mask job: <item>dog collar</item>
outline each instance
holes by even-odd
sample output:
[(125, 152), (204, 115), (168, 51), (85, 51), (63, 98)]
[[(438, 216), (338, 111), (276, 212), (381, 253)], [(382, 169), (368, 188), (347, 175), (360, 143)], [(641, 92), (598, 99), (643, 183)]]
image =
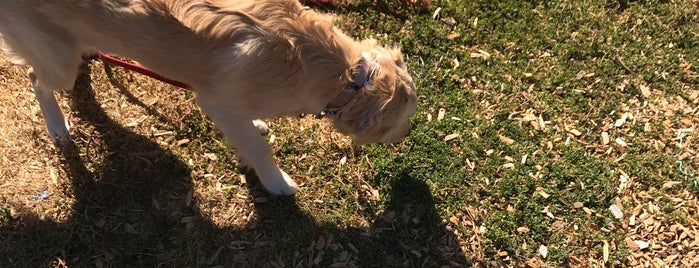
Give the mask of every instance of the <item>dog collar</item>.
[(381, 71), (381, 67), (378, 61), (378, 56), (370, 61), (370, 54), (367, 52), (363, 52), (361, 61), (358, 67), (356, 76), (352, 80), (341, 93), (337, 95), (333, 101), (329, 103), (327, 107), (324, 111), (325, 114), (335, 114), (344, 106), (349, 103), (362, 88), (370, 84), (375, 76), (379, 75)]
[[(368, 64), (360, 64), (357, 75), (355, 76), (353, 80), (348, 86), (350, 88), (356, 91), (367, 85), (371, 83), (372, 78), (377, 75), (381, 73), (381, 67), (378, 62), (378, 58), (374, 58), (371, 63), (371, 66), (368, 66)], [(369, 54), (365, 52), (361, 54), (364, 61), (369, 58)]]

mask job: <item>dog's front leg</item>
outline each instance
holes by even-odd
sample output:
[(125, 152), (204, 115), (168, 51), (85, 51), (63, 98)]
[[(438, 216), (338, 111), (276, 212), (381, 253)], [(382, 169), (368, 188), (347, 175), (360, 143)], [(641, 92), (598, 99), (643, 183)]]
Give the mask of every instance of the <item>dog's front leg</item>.
[(30, 68), (27, 73), (27, 77), (28, 77), (40, 106), (40, 108), (46, 122), (48, 133), (55, 142), (64, 142), (70, 140), (69, 131), (69, 125), (59, 107), (53, 92), (53, 89), (44, 84), (37, 76), (32, 68)]
[(292, 195), (298, 191), (298, 186), (290, 177), (287, 173), (278, 168), (272, 157), (272, 151), (270, 147), (260, 134), (260, 130), (252, 124), (252, 119), (246, 116), (240, 116), (225, 108), (215, 107), (210, 107), (206, 105), (200, 105), (205, 113), (213, 120), (216, 125), (227, 137), (233, 146), (237, 148), (239, 155), (243, 157), (254, 169), (264, 187), (272, 194), (280, 196)]

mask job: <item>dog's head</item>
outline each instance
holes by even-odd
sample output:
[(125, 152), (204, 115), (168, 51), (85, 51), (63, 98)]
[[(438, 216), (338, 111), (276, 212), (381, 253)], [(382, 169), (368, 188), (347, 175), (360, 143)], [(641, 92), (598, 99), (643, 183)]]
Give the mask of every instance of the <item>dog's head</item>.
[(369, 46), (368, 50), (363, 51), (360, 58), (356, 60), (356, 66), (353, 65), (350, 85), (342, 94), (349, 96), (346, 104), (338, 110), (334, 120), (334, 126), (339, 132), (351, 136), (355, 144), (362, 144), (378, 142), (383, 143), (393, 143), (402, 140), (410, 131), (409, 119), (416, 112), (417, 100), (415, 86), (403, 60), (402, 55), (398, 49), (375, 46)]

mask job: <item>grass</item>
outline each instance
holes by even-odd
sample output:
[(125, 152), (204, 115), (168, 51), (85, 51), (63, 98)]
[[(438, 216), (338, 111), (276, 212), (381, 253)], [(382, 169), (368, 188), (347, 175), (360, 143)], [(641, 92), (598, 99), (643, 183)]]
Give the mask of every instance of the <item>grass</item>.
[[(193, 106), (193, 96), (117, 69), (106, 69), (94, 61), (79, 79), (74, 99), (63, 96), (77, 129), (75, 147), (59, 153), (42, 138), (40, 121), (18, 130), (38, 151), (27, 153), (32, 158), (8, 160), (2, 164), (21, 166), (51, 154), (61, 161), (45, 164), (58, 170), (60, 184), (50, 185), (53, 197), (34, 203), (17, 194), (30, 192), (44, 184), (0, 188), (0, 263), (12, 266), (96, 267), (207, 267), (252, 266), (267, 267), (528, 266), (537, 267), (580, 266), (589, 267), (642, 265), (644, 255), (655, 264), (691, 266), (699, 246), (691, 243), (698, 235), (696, 178), (680, 174), (675, 161), (681, 158), (686, 171), (697, 173), (695, 132), (690, 131), (679, 148), (678, 131), (698, 125), (699, 10), (697, 1), (432, 1), (425, 10), (393, 1), (356, 1), (352, 3), (321, 5), (314, 8), (339, 14), (339, 26), (354, 36), (375, 38), (386, 44), (400, 44), (418, 89), (419, 105), (411, 134), (402, 144), (355, 147), (312, 115), (302, 119), (279, 119), (272, 122), (273, 132), (268, 136), (281, 166), (301, 184), (301, 192), (292, 198), (270, 198), (261, 188), (253, 172), (243, 168), (216, 128)], [(0, 177), (33, 178), (8, 168), (1, 170)], [(12, 67), (3, 67), (5, 79), (21, 81)], [(610, 213), (610, 205), (620, 206), (625, 215), (619, 220)], [(654, 243), (652, 248), (639, 249), (634, 240)]]

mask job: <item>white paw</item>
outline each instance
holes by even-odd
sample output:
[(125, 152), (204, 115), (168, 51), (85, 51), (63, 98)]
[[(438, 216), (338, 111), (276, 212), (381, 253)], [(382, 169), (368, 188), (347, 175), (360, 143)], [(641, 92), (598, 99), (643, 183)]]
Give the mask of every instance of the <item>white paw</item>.
[(258, 174), (261, 182), (270, 194), (277, 196), (288, 196), (293, 195), (299, 190), (298, 186), (288, 174), (282, 170), (278, 170), (278, 172), (274, 172), (271, 174)]
[(47, 131), (51, 138), (54, 142), (69, 141), (70, 137), (69, 131), (70, 127), (68, 122), (64, 120), (54, 121), (51, 122), (47, 121)]
[(267, 134), (269, 131), (269, 127), (267, 123), (262, 120), (258, 119), (256, 119), (252, 121), (253, 125), (258, 129), (261, 134)]

